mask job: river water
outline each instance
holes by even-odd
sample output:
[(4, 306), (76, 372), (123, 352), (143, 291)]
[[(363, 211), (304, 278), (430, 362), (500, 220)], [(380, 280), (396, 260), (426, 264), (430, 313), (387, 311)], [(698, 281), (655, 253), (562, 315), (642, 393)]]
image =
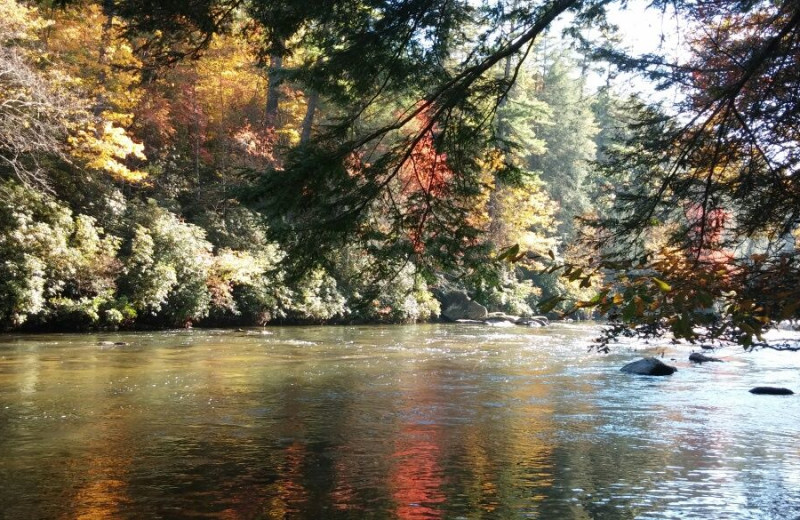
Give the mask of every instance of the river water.
[[(718, 351), (726, 362), (689, 366), (690, 346), (619, 346), (609, 356), (586, 352), (597, 328), (559, 323), (545, 329), (450, 325), (281, 328), (117, 334), (0, 336), (0, 516), (10, 519), (45, 518), (307, 518), (311, 519), (364, 518), (477, 518), (606, 519), (660, 518), (800, 519), (800, 396), (753, 396), (750, 387), (767, 384), (800, 390), (800, 353)], [(619, 366), (644, 354), (662, 355), (680, 370), (665, 379), (621, 374)]]

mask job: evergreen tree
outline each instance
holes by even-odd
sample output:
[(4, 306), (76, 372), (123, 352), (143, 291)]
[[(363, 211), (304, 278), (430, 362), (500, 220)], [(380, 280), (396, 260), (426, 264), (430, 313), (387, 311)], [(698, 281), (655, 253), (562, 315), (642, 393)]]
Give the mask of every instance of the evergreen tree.
[(552, 199), (559, 203), (557, 217), (559, 221), (558, 231), (564, 242), (571, 241), (576, 236), (575, 219), (592, 210), (591, 196), (594, 189), (593, 162), (596, 158), (595, 137), (598, 131), (582, 77), (576, 77), (577, 68), (571, 57), (566, 52), (558, 52), (544, 58), (547, 62), (537, 97), (550, 108), (553, 115), (551, 121), (535, 126), (536, 132), (546, 144), (547, 154), (530, 156), (530, 168), (539, 172)]

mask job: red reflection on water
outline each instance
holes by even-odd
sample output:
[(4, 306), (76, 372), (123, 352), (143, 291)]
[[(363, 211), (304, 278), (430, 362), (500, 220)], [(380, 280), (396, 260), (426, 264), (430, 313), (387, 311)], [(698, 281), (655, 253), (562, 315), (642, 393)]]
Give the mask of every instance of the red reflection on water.
[(283, 476), (277, 483), (278, 489), (278, 500), (282, 510), (286, 512), (297, 512), (301, 510), (300, 506), (308, 501), (308, 493), (302, 482), (304, 475), (303, 465), (307, 455), (306, 448), (304, 444), (297, 440), (285, 448), (285, 458)]
[(396, 513), (398, 518), (406, 520), (438, 518), (442, 518), (442, 512), (435, 506), (444, 502), (446, 498), (441, 488), (444, 481), (439, 460), (441, 454), (440, 445), (440, 433), (434, 425), (407, 424), (402, 427), (393, 456), (395, 463), (390, 479), (393, 490), (393, 497), (397, 506)]

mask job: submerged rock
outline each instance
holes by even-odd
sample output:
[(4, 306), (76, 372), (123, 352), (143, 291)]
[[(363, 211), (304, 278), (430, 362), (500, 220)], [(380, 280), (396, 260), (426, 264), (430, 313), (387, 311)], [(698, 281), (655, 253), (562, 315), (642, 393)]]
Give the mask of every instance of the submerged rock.
[(749, 390), (750, 393), (758, 395), (792, 395), (795, 393), (791, 390), (786, 388), (778, 387), (768, 387), (756, 387)]
[(689, 360), (696, 363), (713, 362), (722, 362), (722, 360), (718, 358), (707, 356), (701, 353), (690, 353)]
[(484, 322), (487, 325), (495, 327), (514, 327), (517, 325), (513, 322), (502, 320), (488, 320)]
[(650, 357), (635, 361), (624, 366), (620, 370), (625, 373), (638, 375), (659, 376), (671, 375), (678, 370), (676, 368), (665, 364), (658, 359)]

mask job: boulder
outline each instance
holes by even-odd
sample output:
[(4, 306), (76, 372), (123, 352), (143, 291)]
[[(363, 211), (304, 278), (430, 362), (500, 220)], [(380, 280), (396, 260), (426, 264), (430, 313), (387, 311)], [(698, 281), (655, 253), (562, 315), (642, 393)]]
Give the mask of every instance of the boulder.
[(786, 388), (778, 387), (756, 387), (749, 390), (750, 393), (760, 395), (792, 395), (795, 393), (791, 390)]
[(519, 325), (531, 327), (541, 327), (549, 325), (549, 320), (544, 316), (535, 316), (530, 318), (521, 318), (516, 321), (516, 324)]
[(485, 320), (488, 314), (486, 307), (474, 301), (463, 291), (451, 291), (439, 295), (442, 310), (441, 315), (445, 318), (451, 321), (464, 320), (477, 320), (481, 321)]
[(645, 358), (628, 364), (622, 367), (621, 371), (629, 374), (655, 376), (663, 376), (670, 375), (677, 371), (676, 368), (665, 364), (658, 359), (650, 357), (651, 358)]
[(514, 327), (517, 325), (513, 322), (500, 320), (489, 320), (484, 322), (487, 325), (495, 327)]
[(722, 362), (722, 360), (718, 358), (707, 356), (701, 353), (690, 353), (689, 360), (696, 363), (713, 362)]
[(521, 319), (516, 322), (516, 325), (529, 327), (534, 328), (543, 327), (544, 325), (543, 323), (537, 320), (529, 319)]
[(508, 322), (515, 323), (520, 320), (519, 316), (508, 315), (508, 314), (501, 312), (492, 312), (487, 314), (485, 321), (490, 322)]

